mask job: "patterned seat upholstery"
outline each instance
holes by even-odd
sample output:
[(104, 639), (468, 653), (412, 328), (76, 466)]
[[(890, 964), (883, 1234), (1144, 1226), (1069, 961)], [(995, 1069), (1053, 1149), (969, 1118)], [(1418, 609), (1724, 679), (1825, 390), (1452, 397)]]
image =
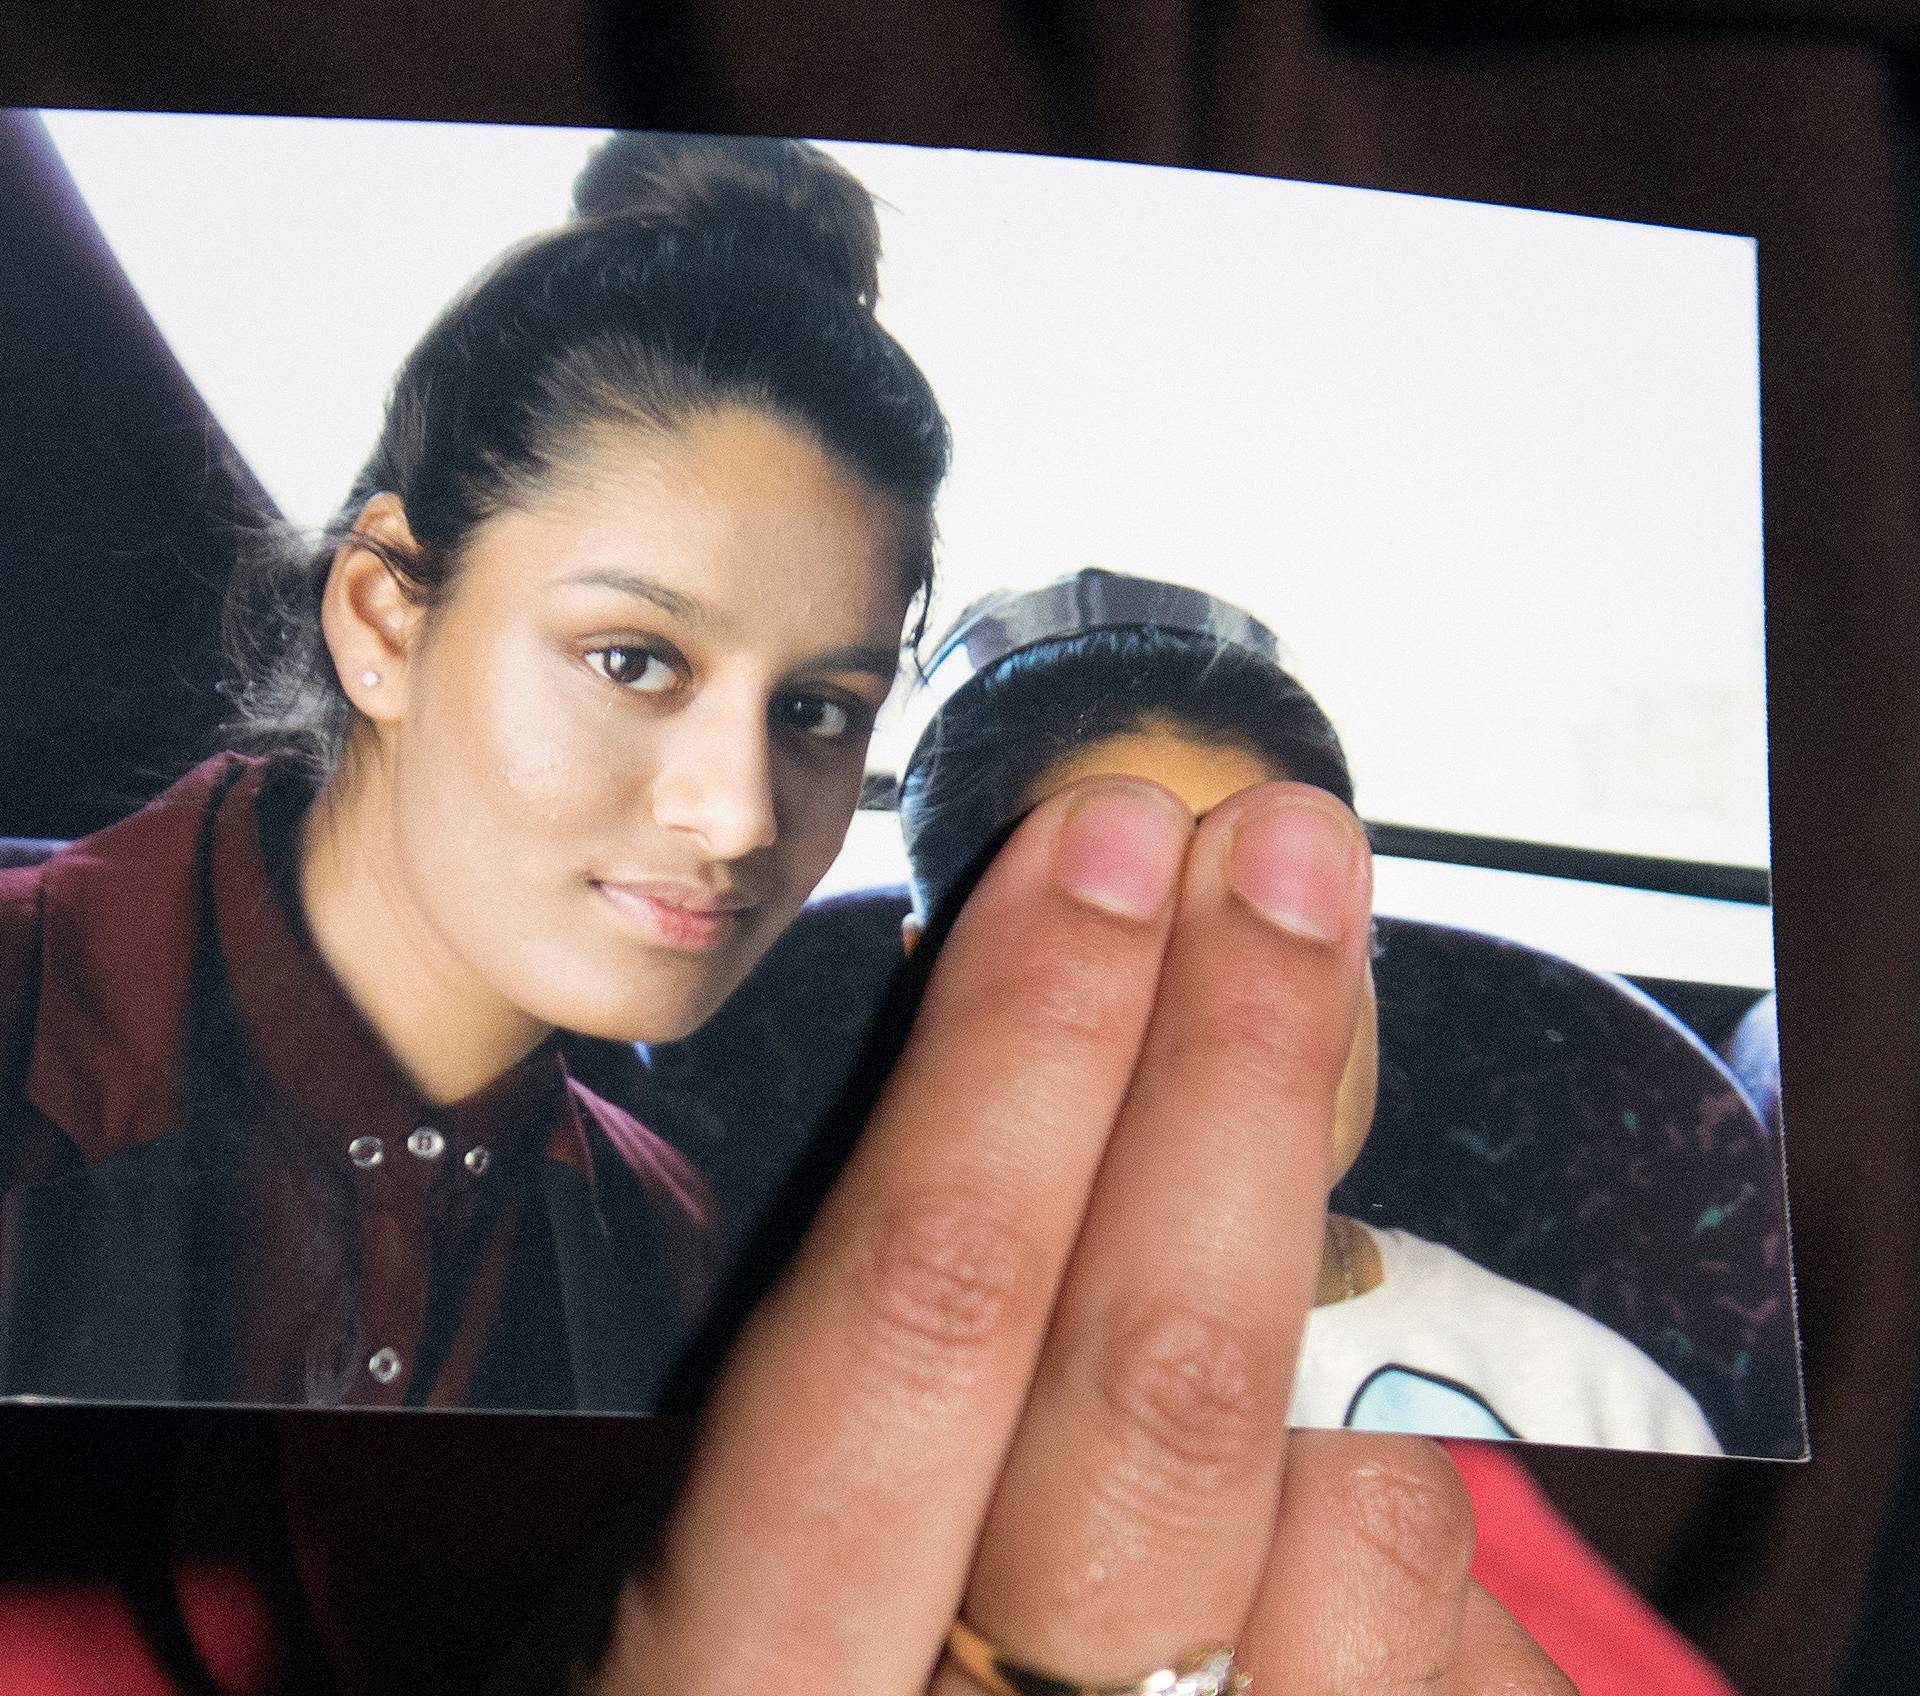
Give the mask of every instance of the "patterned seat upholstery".
[(1781, 1290), (1788, 1249), (1781, 1145), (1716, 1058), (1683, 1024), (1633, 987), (1528, 947), (1476, 932), (1405, 920), (1382, 919), (1383, 952), (1375, 966), (1382, 1012), (1381, 1101), (1368, 1145), (1335, 1200), (1346, 1211), (1441, 1241), (1498, 1272), (1564, 1299), (1634, 1341), (1691, 1391), (1728, 1450), (1784, 1456), (1801, 1453), (1799, 1380), (1792, 1311)]
[(1777, 996), (1770, 992), (1754, 1003), (1720, 1047), (1720, 1054), (1762, 1118), (1777, 1137), (1782, 1132), (1783, 1108)]
[[(827, 898), (809, 905), (719, 1013), (687, 1041), (651, 1050), (643, 1116), (700, 1164), (719, 1191), (723, 1215), (742, 1238), (760, 1229), (770, 1208), (788, 1216), (807, 1214), (833, 1175), (897, 1051), (896, 1031), (913, 981), (902, 949), (901, 921), (909, 906), (904, 892), (888, 890)], [(774, 1220), (771, 1232), (784, 1243), (795, 1233)], [(605, 1074), (583, 1071), (583, 1080), (598, 1089)], [(891, 1028), (883, 1011), (896, 1010)]]
[[(1693, 1393), (1729, 1450), (1797, 1455), (1799, 1392), (1792, 1315), (1777, 1286), (1787, 1248), (1779, 1144), (1716, 1057), (1666, 1011), (1630, 986), (1530, 948), (1472, 931), (1389, 917), (1380, 919), (1381, 1093), (1373, 1134), (1335, 1205), (1373, 1223), (1404, 1227), (1577, 1306), (1639, 1344)], [(722, 1012), (690, 1041), (654, 1051), (648, 1111), (713, 1174), (725, 1201), (749, 1230), (775, 1209), (803, 1207), (826, 1184), (892, 1053), (889, 1038), (870, 1036), (876, 1013), (904, 980), (898, 936), (905, 894), (884, 891), (825, 900), (809, 908)], [(791, 1242), (792, 1220), (773, 1222), (777, 1240)]]

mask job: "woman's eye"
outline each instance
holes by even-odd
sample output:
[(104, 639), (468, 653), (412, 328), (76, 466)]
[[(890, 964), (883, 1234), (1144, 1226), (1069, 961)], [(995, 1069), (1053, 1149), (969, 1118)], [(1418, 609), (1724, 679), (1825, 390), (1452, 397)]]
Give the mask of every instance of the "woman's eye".
[(638, 693), (660, 693), (672, 688), (678, 680), (676, 669), (662, 656), (646, 648), (630, 646), (610, 646), (590, 651), (586, 657), (591, 665), (611, 682)]
[(786, 698), (778, 707), (778, 718), (788, 727), (824, 741), (833, 741), (846, 737), (854, 727), (856, 720), (854, 711), (846, 704), (827, 697), (810, 695), (798, 695)]

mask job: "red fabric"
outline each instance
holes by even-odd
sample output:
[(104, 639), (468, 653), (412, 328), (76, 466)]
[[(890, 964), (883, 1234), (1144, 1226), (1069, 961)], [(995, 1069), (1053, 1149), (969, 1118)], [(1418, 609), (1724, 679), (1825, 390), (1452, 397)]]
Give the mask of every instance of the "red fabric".
[[(1733, 1696), (1732, 1687), (1596, 1554), (1544, 1498), (1516, 1456), (1496, 1445), (1454, 1443), (1447, 1445), (1474, 1501), (1479, 1537), (1473, 1574), (1519, 1620), (1586, 1696)], [(106, 1585), (0, 1585), (0, 1688), (10, 1696), (176, 1696), (120, 1596)], [(201, 1562), (182, 1566), (175, 1578), (187, 1627), (221, 1688), (232, 1696), (264, 1696), (275, 1687), (279, 1662), (264, 1601), (246, 1574), (230, 1566)], [(411, 1591), (409, 1614), (426, 1634), (499, 1636), (501, 1597), (494, 1586), (470, 1587), (460, 1573), (486, 1570), (486, 1549), (501, 1515), (438, 1515), (431, 1562), (408, 1559), (406, 1572), (381, 1571), (381, 1583)], [(346, 1476), (384, 1488), (393, 1483), (356, 1450)], [(383, 1652), (405, 1654), (423, 1645), (389, 1642)], [(327, 1444), (296, 1445), (295, 1454), (327, 1448)], [(437, 1570), (442, 1581), (428, 1586), (422, 1574)], [(374, 1515), (371, 1523), (389, 1530), (393, 1521)], [(334, 1622), (356, 1638), (352, 1619)], [(473, 1618), (476, 1597), (488, 1619)]]
[(1455, 1441), (1446, 1445), (1473, 1499), (1478, 1535), (1473, 1575), (1519, 1621), (1585, 1696), (1735, 1696), (1726, 1679), (1635, 1592), (1552, 1507), (1515, 1455), (1498, 1445)]
[[(143, 1637), (125, 1600), (106, 1585), (38, 1582), (0, 1585), (0, 1689), (8, 1696), (175, 1696), (176, 1688)], [(266, 1608), (246, 1575), (230, 1566), (195, 1563), (177, 1571), (176, 1585), (183, 1617), (208, 1669), (222, 1690), (234, 1696), (265, 1696), (275, 1685), (276, 1658)]]

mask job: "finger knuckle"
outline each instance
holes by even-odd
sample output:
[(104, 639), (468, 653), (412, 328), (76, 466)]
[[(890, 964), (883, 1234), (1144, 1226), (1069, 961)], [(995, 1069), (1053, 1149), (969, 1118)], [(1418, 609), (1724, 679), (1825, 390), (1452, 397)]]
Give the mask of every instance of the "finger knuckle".
[(1002, 1005), (1032, 1041), (1047, 1047), (1062, 1043), (1077, 1047), (1100, 1043), (1127, 1026), (1127, 1010), (1142, 1006), (1153, 981), (1117, 951), (1094, 938), (1069, 938), (1044, 951), (1029, 971), (1007, 985)]
[(940, 1187), (901, 1197), (872, 1218), (861, 1253), (855, 1257), (854, 1296), (867, 1349), (875, 1355), (924, 1371), (990, 1350), (1017, 1325), (1037, 1290), (1037, 1255), (1027, 1236), (1005, 1213), (977, 1193), (956, 1187)]
[(1417, 1442), (1386, 1456), (1374, 1451), (1345, 1469), (1341, 1482), (1344, 1517), (1389, 1582), (1405, 1593), (1408, 1604), (1456, 1604), (1464, 1594), (1475, 1541), (1472, 1502), (1456, 1469), (1437, 1446)]
[(1209, 1490), (1276, 1451), (1286, 1414), (1277, 1362), (1254, 1326), (1244, 1319), (1185, 1302), (1154, 1304), (1112, 1327), (1099, 1356), (1098, 1396), (1135, 1484), (1155, 1492)]
[(1195, 1014), (1167, 1036), (1165, 1052), (1155, 1057), (1239, 1094), (1254, 1098), (1296, 1091), (1316, 1080), (1330, 1088), (1345, 1057), (1322, 1017), (1285, 994), (1252, 994), (1236, 988), (1215, 992)]
[(1023, 945), (1015, 954), (998, 947), (983, 961), (974, 953), (975, 968), (936, 976), (922, 1013), (942, 1024), (990, 1031), (997, 1040), (1005, 1032), (1025, 1048), (1027, 1034), (1037, 1029), (1048, 1038), (1080, 1042), (1111, 1030), (1116, 1012), (1129, 1005), (1144, 1008), (1156, 980), (1157, 956), (1134, 939), (1094, 927), (1044, 925), (1022, 936)]

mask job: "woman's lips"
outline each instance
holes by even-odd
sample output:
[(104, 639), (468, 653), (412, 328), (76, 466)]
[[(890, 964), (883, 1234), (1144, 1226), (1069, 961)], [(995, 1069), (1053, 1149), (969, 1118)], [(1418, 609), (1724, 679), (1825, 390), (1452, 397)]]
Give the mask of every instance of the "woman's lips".
[(716, 894), (687, 887), (659, 884), (596, 881), (594, 886), (629, 924), (654, 945), (689, 952), (702, 952), (713, 949), (732, 935), (752, 903), (735, 894)]

